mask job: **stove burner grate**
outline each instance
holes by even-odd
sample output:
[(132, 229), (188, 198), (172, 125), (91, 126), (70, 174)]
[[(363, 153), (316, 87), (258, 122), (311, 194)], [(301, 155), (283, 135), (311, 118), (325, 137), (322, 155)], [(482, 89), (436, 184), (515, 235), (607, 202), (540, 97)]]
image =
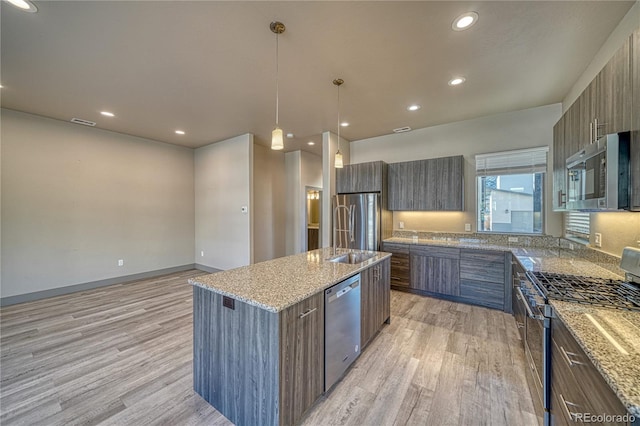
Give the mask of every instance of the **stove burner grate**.
[(545, 293), (548, 298), (553, 299), (601, 306), (604, 307), (640, 311), (640, 289), (636, 286), (621, 280), (617, 280), (552, 273), (533, 272), (536, 283)]

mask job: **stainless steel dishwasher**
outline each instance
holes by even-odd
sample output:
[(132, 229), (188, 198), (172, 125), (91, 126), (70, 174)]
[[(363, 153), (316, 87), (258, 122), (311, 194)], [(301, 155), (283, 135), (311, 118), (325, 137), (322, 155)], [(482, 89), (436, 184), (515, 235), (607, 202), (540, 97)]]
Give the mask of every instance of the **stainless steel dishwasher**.
[(329, 390), (342, 376), (346, 370), (360, 354), (361, 306), (361, 296), (360, 273), (325, 290), (325, 391)]

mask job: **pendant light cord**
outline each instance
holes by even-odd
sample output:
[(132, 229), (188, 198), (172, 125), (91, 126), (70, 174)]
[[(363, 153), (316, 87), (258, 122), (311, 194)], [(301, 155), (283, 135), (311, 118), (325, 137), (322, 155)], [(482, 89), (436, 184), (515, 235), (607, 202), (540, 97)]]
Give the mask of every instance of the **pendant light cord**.
[(338, 149), (339, 151), (340, 143), (340, 129), (341, 125), (340, 120), (340, 85), (338, 85)]
[(278, 117), (279, 105), (279, 36), (277, 32), (276, 35), (276, 121), (276, 127), (278, 127), (279, 115)]

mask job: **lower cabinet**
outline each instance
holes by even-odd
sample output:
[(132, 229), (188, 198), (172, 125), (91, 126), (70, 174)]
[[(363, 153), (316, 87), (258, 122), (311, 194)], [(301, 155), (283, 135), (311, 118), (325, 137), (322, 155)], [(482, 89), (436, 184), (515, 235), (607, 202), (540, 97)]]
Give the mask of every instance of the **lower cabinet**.
[[(553, 425), (577, 425), (591, 422), (584, 416), (595, 416), (606, 415), (615, 420), (617, 415), (622, 419), (627, 412), (625, 408), (561, 320), (557, 318), (552, 318), (551, 377), (551, 416)], [(626, 425), (626, 422), (618, 423), (614, 421), (605, 423), (611, 425)]]
[(511, 252), (423, 245), (384, 242), (381, 247), (383, 251), (392, 253), (390, 265), (390, 281), (392, 289), (433, 296), (443, 295), (449, 300), (478, 305), (510, 312), (512, 308)]
[(361, 347), (364, 348), (378, 331), (384, 322), (388, 321), (390, 317), (390, 260), (386, 259), (361, 272)]
[(320, 292), (288, 308), (281, 312), (279, 329), (280, 337), (280, 358), (279, 362), (280, 378), (280, 424), (287, 425), (296, 423), (306, 411), (322, 394), (324, 390), (324, 292)]
[[(461, 249), (460, 254), (460, 297), (472, 303), (496, 309), (505, 310), (505, 299), (511, 303), (510, 294), (508, 300), (505, 294), (507, 289), (510, 290), (510, 285), (505, 285), (506, 277), (505, 273), (507, 262), (510, 262), (510, 256), (504, 252), (477, 250), (473, 249)], [(508, 256), (507, 260), (504, 256)]]
[(420, 246), (412, 246), (410, 249), (410, 288), (438, 294), (453, 296), (458, 296), (460, 293), (459, 267), (460, 249), (455, 248)]
[(390, 264), (390, 284), (392, 288), (401, 289), (409, 288), (410, 282), (409, 251), (409, 247), (406, 244), (383, 243), (381, 251), (392, 253)]

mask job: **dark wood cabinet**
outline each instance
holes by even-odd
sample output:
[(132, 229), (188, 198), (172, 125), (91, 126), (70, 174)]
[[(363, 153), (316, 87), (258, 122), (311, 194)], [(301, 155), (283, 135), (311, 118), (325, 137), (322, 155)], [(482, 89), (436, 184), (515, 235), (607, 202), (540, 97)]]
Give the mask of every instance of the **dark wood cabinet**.
[(361, 347), (364, 348), (378, 331), (384, 322), (389, 320), (390, 314), (390, 261), (388, 258), (361, 272)]
[[(585, 414), (600, 415), (623, 416), (628, 413), (625, 408), (610, 387), (563, 323), (560, 318), (552, 318), (551, 377), (551, 407), (552, 425), (569, 425), (583, 423), (575, 416)], [(606, 423), (625, 425), (628, 423)]]
[(423, 246), (413, 246), (410, 250), (410, 288), (431, 293), (453, 296), (458, 296), (460, 293), (459, 266), (460, 250), (456, 248), (433, 247)]
[(436, 172), (435, 176), (436, 186), (436, 210), (441, 211), (464, 211), (464, 156), (454, 156), (436, 159)]
[(392, 256), (390, 262), (390, 284), (392, 288), (399, 289), (404, 289), (409, 288), (410, 282), (409, 251), (409, 247), (403, 244), (383, 243), (382, 247), (382, 251), (392, 253)]
[(438, 158), (389, 164), (389, 209), (400, 211), (462, 211), (464, 207), (464, 156), (459, 156)]
[(414, 205), (415, 196), (414, 189), (416, 186), (413, 177), (419, 175), (421, 168), (427, 168), (423, 164), (427, 160), (414, 161), (389, 164), (388, 185), (389, 194), (388, 203), (388, 209), (398, 211), (402, 210), (409, 211), (415, 210)]
[(386, 180), (386, 163), (379, 161), (372, 162), (346, 165), (342, 169), (337, 169), (336, 184), (336, 189), (337, 193), (352, 193), (375, 192), (383, 192), (383, 180)]
[(564, 140), (565, 126), (565, 115), (555, 124), (553, 131), (553, 209), (556, 211), (566, 209), (566, 174), (565, 163), (566, 159), (564, 150), (565, 150)]
[(631, 109), (631, 130), (636, 130), (640, 131), (640, 29), (638, 29), (630, 36), (630, 40), (631, 50), (630, 48), (631, 64), (632, 100)]
[(280, 312), (280, 324), (279, 328), (280, 338), (280, 424), (295, 424), (323, 392), (324, 388), (324, 292), (320, 292)]
[(640, 52), (640, 30), (636, 30), (614, 54), (597, 76), (566, 111), (553, 129), (553, 210), (560, 211), (565, 209), (566, 191), (566, 159), (579, 151), (595, 139), (606, 134), (615, 133), (636, 129), (640, 130), (640, 68)]
[(621, 48), (617, 50), (597, 76), (596, 117), (602, 125), (602, 130), (598, 132), (601, 135), (631, 130), (631, 108), (632, 104), (631, 77), (630, 73), (631, 69), (631, 37), (629, 37)]
[(470, 249), (461, 249), (460, 254), (460, 297), (471, 303), (492, 308), (503, 310), (505, 309), (505, 300), (511, 301), (510, 297), (511, 293), (508, 291), (508, 300), (505, 290), (511, 290), (506, 283), (506, 265), (505, 252), (489, 251)]
[(630, 165), (631, 185), (631, 191), (630, 210), (636, 211), (640, 211), (640, 130), (635, 130), (631, 132), (630, 153), (631, 161)]

